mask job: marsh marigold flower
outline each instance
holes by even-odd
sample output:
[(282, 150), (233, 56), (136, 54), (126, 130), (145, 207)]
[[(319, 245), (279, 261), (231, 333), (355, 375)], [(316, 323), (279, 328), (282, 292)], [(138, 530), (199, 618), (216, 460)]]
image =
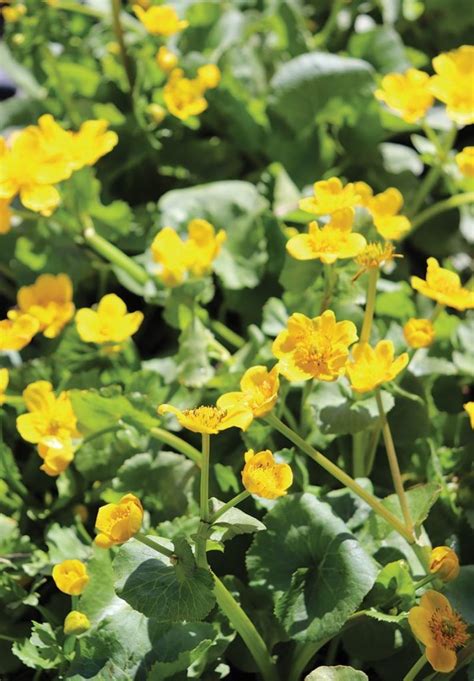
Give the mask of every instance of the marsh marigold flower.
[(333, 177), (328, 180), (315, 182), (313, 186), (314, 192), (314, 197), (303, 198), (299, 202), (299, 206), (301, 210), (318, 215), (331, 215), (343, 209), (353, 209), (360, 201), (360, 197), (357, 193), (353, 183), (349, 183), (344, 186), (339, 178)]
[(22, 438), (29, 443), (50, 445), (52, 437), (66, 443), (79, 435), (77, 428), (77, 420), (67, 392), (61, 392), (59, 396), (54, 395), (52, 383), (41, 380), (29, 384), (23, 392), (23, 398), (27, 409), (29, 413), (18, 416), (16, 421), (17, 429)]
[(396, 240), (401, 238), (410, 230), (411, 224), (407, 217), (398, 214), (403, 205), (403, 197), (401, 193), (398, 189), (392, 187), (377, 195), (368, 200), (367, 207), (373, 218), (374, 224), (377, 230), (382, 237), (388, 240)]
[(261, 451), (256, 453), (251, 449), (244, 454), (245, 464), (241, 474), (243, 484), (247, 491), (257, 496), (268, 499), (275, 499), (287, 494), (287, 489), (293, 484), (293, 475), (291, 467), (285, 463), (277, 463), (274, 458), (273, 453), (269, 450)]
[(39, 323), (37, 319), (29, 315), (15, 315), (13, 319), (0, 320), (0, 351), (17, 351), (21, 350), (30, 343), (33, 337), (39, 331)]
[(409, 358), (407, 353), (401, 354), (398, 358), (394, 358), (394, 347), (392, 342), (388, 340), (381, 341), (373, 348), (367, 343), (358, 343), (352, 349), (352, 360), (347, 361), (346, 366), (346, 371), (352, 387), (357, 392), (367, 392), (373, 390), (384, 383), (392, 380), (406, 367)]
[(185, 29), (190, 23), (185, 20), (180, 20), (176, 10), (170, 5), (154, 5), (145, 10), (140, 5), (134, 4), (133, 11), (149, 33), (153, 35), (169, 37)]
[(460, 170), (465, 176), (470, 177), (474, 177), (474, 146), (469, 146), (462, 149), (462, 151), (457, 154), (455, 158), (457, 164)]
[(11, 229), (11, 220), (10, 199), (0, 199), (0, 235), (9, 233)]
[(163, 98), (168, 111), (173, 115), (181, 120), (186, 120), (192, 116), (197, 116), (207, 109), (208, 104), (204, 96), (205, 87), (204, 89), (202, 82), (197, 79), (190, 79), (185, 77), (182, 69), (177, 68), (170, 73), (169, 78), (163, 90)]
[(394, 259), (404, 257), (400, 254), (395, 253), (395, 248), (391, 242), (381, 243), (372, 242), (367, 244), (365, 248), (356, 256), (355, 261), (360, 267), (359, 270), (353, 278), (354, 281), (365, 272), (369, 271), (372, 269), (379, 269)]
[(429, 561), (429, 568), (431, 573), (436, 573), (437, 576), (445, 582), (452, 581), (458, 577), (460, 569), (458, 556), (450, 547), (444, 546), (439, 546), (432, 549)]
[(452, 120), (461, 125), (468, 125), (474, 123), (474, 46), (464, 45), (455, 50), (441, 54), (433, 59), (433, 66), (435, 73), (430, 82), (430, 89), (436, 98), (446, 104), (446, 113)]
[(362, 251), (366, 244), (365, 238), (360, 234), (352, 233), (352, 227), (354, 215), (352, 209), (342, 209), (334, 214), (330, 222), (321, 229), (316, 221), (309, 223), (309, 234), (299, 234), (290, 238), (286, 245), (287, 252), (297, 260), (304, 260), (319, 259), (326, 264), (333, 264), (337, 259), (346, 258), (352, 258)]
[(0, 406), (4, 404), (5, 400), (5, 393), (8, 386), (9, 380), (9, 374), (8, 369), (4, 368), (0, 368)]
[(463, 311), (467, 309), (474, 308), (474, 292), (468, 290), (462, 287), (460, 277), (456, 273), (441, 267), (435, 258), (431, 257), (427, 259), (427, 268), (426, 281), (416, 276), (411, 276), (411, 285), (415, 290), (439, 303), (453, 308), (459, 311)]
[(66, 470), (74, 458), (74, 450), (70, 439), (61, 440), (56, 437), (46, 437), (38, 445), (38, 453), (44, 462), (40, 467), (41, 470), (51, 477), (57, 476)]
[(349, 346), (357, 340), (357, 333), (355, 325), (349, 321), (336, 322), (335, 313), (328, 309), (321, 316), (311, 319), (300, 313), (294, 313), (288, 320), (287, 329), (279, 333), (272, 346), (273, 353), (279, 360), (277, 370), (290, 381), (308, 380), (314, 378), (325, 381), (334, 381), (344, 372), (344, 368), (349, 352)]
[(188, 266), (191, 272), (194, 276), (201, 277), (210, 271), (212, 263), (220, 252), (222, 245), (226, 239), (226, 234), (224, 230), (220, 230), (216, 235), (214, 226), (206, 220), (200, 219), (194, 219), (188, 223), (188, 239), (186, 243), (186, 247), (188, 255)]
[(250, 368), (244, 373), (240, 382), (241, 392), (230, 392), (223, 395), (217, 400), (217, 407), (230, 410), (236, 406), (240, 405), (251, 410), (254, 417), (263, 417), (271, 411), (277, 402), (279, 386), (278, 367), (274, 366), (270, 371), (264, 366), (258, 365)]
[(168, 72), (173, 70), (177, 66), (178, 62), (178, 56), (173, 52), (163, 45), (159, 49), (156, 55), (156, 61), (160, 69), (167, 73)]
[(52, 576), (57, 588), (64, 593), (73, 596), (77, 596), (81, 594), (89, 581), (86, 565), (82, 562), (75, 559), (66, 560), (58, 564), (53, 567)]
[(96, 310), (89, 308), (81, 308), (76, 315), (76, 324), (79, 335), (83, 341), (100, 344), (107, 343), (120, 343), (127, 340), (136, 333), (142, 322), (144, 315), (140, 310), (129, 314), (126, 306), (121, 298), (114, 294), (107, 294), (99, 302)]
[(126, 542), (136, 534), (140, 529), (143, 519), (143, 508), (139, 499), (134, 494), (127, 494), (122, 497), (118, 503), (109, 503), (99, 509), (95, 525), (96, 530), (98, 533), (95, 539), (95, 544), (101, 548), (106, 548)]
[(375, 97), (386, 104), (389, 108), (393, 110), (404, 120), (409, 123), (413, 123), (423, 118), (433, 104), (434, 100), (433, 94), (430, 90), (430, 76), (424, 72), (410, 67), (405, 73), (393, 73), (385, 75), (381, 82), (381, 88), (375, 91)]
[(65, 635), (79, 635), (87, 631), (92, 626), (86, 614), (79, 611), (74, 610), (69, 612), (64, 621), (63, 630)]
[(463, 404), (463, 408), (466, 412), (468, 415), (470, 419), (470, 425), (473, 430), (474, 428), (474, 402), (472, 401), (466, 402), (468, 403)]
[(428, 347), (433, 343), (435, 336), (434, 326), (430, 320), (424, 319), (410, 318), (403, 328), (403, 333), (406, 341), (409, 346), (416, 349)]
[(221, 78), (221, 72), (218, 66), (214, 64), (207, 64), (197, 68), (197, 79), (205, 89), (215, 89), (219, 85)]
[(17, 303), (19, 312), (12, 311), (14, 316), (21, 314), (27, 314), (37, 319), (39, 323), (39, 330), (48, 338), (55, 338), (67, 323), (72, 319), (75, 309), (72, 299), (73, 292), (71, 279), (65, 274), (54, 275), (44, 274), (38, 277), (33, 285), (21, 287), (17, 295)]
[(173, 406), (168, 404), (162, 404), (158, 409), (159, 414), (171, 413), (175, 415), (180, 425), (194, 432), (205, 434), (216, 434), (221, 431), (233, 427), (237, 427), (245, 431), (249, 426), (253, 419), (253, 414), (249, 407), (239, 404), (227, 409), (216, 406), (202, 406), (192, 409), (180, 410)]
[(469, 638), (466, 625), (457, 612), (453, 610), (447, 598), (442, 594), (433, 590), (428, 590), (421, 598), (419, 605), (410, 609), (408, 616), (408, 621), (413, 633), (426, 647), (425, 653), (428, 661), (435, 671), (447, 673), (453, 670), (457, 663), (456, 650), (464, 646)]

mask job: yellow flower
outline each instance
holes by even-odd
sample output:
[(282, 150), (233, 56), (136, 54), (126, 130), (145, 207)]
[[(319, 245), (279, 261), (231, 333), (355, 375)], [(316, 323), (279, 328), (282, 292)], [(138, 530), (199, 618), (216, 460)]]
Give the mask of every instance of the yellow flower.
[(15, 319), (6, 319), (0, 321), (0, 351), (19, 351), (29, 344), (33, 337), (39, 331), (39, 323), (37, 319), (28, 315), (15, 315)]
[(465, 411), (466, 411), (470, 419), (470, 424), (472, 429), (474, 429), (474, 401), (470, 401), (462, 405)]
[(285, 463), (277, 463), (274, 458), (270, 450), (261, 451), (256, 453), (251, 449), (245, 453), (245, 465), (241, 473), (243, 484), (247, 491), (257, 496), (268, 499), (275, 499), (287, 494), (287, 489), (293, 484), (293, 475), (291, 467)]
[(73, 596), (78, 596), (83, 592), (89, 580), (86, 565), (82, 562), (73, 558), (72, 560), (66, 560), (54, 566), (52, 576), (57, 588), (64, 593)]
[(474, 308), (474, 292), (468, 290), (462, 287), (459, 276), (455, 273), (441, 267), (435, 258), (431, 257), (427, 259), (427, 268), (426, 281), (416, 276), (411, 276), (411, 286), (417, 291), (441, 304), (463, 311), (467, 309)]
[(357, 333), (355, 325), (349, 321), (336, 322), (335, 313), (328, 309), (321, 316), (311, 319), (300, 313), (295, 313), (289, 317), (286, 330), (282, 331), (275, 340), (272, 347), (273, 354), (279, 359), (277, 370), (290, 381), (308, 380), (314, 378), (325, 381), (334, 381), (344, 372), (344, 368), (349, 352), (349, 346), (357, 340)]
[(336, 212), (329, 223), (320, 229), (316, 221), (309, 223), (309, 234), (299, 234), (289, 239), (286, 245), (287, 250), (291, 256), (299, 260), (319, 259), (326, 264), (331, 264), (340, 258), (352, 258), (362, 251), (367, 243), (365, 239), (361, 234), (351, 233), (354, 215), (352, 209), (347, 208)]
[(163, 98), (166, 106), (169, 112), (176, 117), (182, 120), (187, 120), (189, 117), (198, 115), (207, 109), (207, 102), (203, 95), (204, 89), (202, 83), (197, 79), (189, 79), (185, 77), (182, 69), (174, 69), (171, 73), (167, 82), (163, 90)]
[[(462, 149), (462, 151), (457, 154), (455, 158), (457, 164), (461, 172), (468, 177), (474, 177), (474, 146), (467, 146)], [(1, 233), (1, 227), (0, 230)]]
[(169, 227), (164, 227), (155, 237), (151, 245), (151, 249), (153, 260), (160, 265), (159, 276), (165, 285), (171, 287), (179, 285), (183, 282), (187, 273), (189, 265), (189, 252), (181, 238), (173, 228)]
[(394, 246), (390, 242), (380, 243), (373, 242), (367, 244), (367, 246), (359, 253), (355, 259), (355, 261), (360, 267), (360, 269), (353, 278), (354, 281), (364, 273), (372, 269), (377, 269), (381, 268), (386, 264), (394, 259), (404, 257), (400, 254), (396, 254)]
[(176, 67), (178, 63), (178, 59), (177, 55), (170, 50), (165, 46), (161, 46), (158, 51), (155, 58), (158, 65), (160, 69), (166, 72), (172, 71)]
[(460, 569), (458, 556), (452, 549), (446, 546), (439, 546), (431, 550), (429, 568), (431, 573), (436, 573), (437, 576), (445, 582), (452, 581), (458, 577)]
[(227, 409), (216, 406), (202, 406), (192, 409), (180, 410), (173, 406), (168, 404), (162, 404), (158, 409), (159, 414), (171, 413), (175, 415), (180, 425), (194, 432), (204, 434), (216, 434), (220, 431), (233, 427), (237, 427), (245, 431), (249, 426), (253, 419), (253, 414), (249, 407), (241, 404), (236, 405)]
[(100, 508), (98, 512), (95, 527), (98, 533), (95, 539), (95, 544), (101, 548), (106, 548), (126, 542), (139, 531), (143, 520), (143, 508), (139, 499), (132, 494), (125, 494), (117, 504), (110, 503)]
[(360, 201), (360, 197), (357, 193), (353, 183), (349, 183), (343, 187), (341, 180), (335, 176), (326, 181), (321, 181), (314, 183), (314, 197), (305, 198), (299, 201), (299, 205), (300, 209), (316, 215), (331, 215), (343, 209), (353, 209)]
[(262, 417), (269, 413), (277, 403), (279, 386), (278, 367), (274, 366), (270, 371), (264, 366), (257, 365), (250, 368), (244, 373), (240, 382), (241, 392), (232, 392), (222, 395), (217, 401), (217, 407), (224, 409), (230, 410), (239, 405), (251, 410), (254, 417)]
[(404, 74), (396, 73), (388, 74), (382, 78), (381, 88), (375, 91), (375, 97), (392, 109), (405, 121), (409, 123), (413, 123), (424, 117), (433, 104), (434, 99), (430, 89), (430, 79), (429, 75), (422, 71), (410, 67)]
[(424, 319), (410, 318), (403, 328), (404, 337), (409, 346), (416, 349), (428, 347), (433, 343), (435, 336), (434, 327), (430, 320)]
[(183, 30), (189, 25), (189, 21), (180, 20), (176, 11), (171, 5), (155, 5), (145, 10), (140, 5), (134, 4), (133, 10), (148, 32), (157, 36), (171, 36)]
[(0, 198), (0, 234), (7, 234), (11, 229), (11, 220), (10, 199), (4, 199)]
[(20, 18), (26, 14), (27, 10), (24, 4), (19, 3), (11, 7), (4, 7), (0, 10), (6, 22), (16, 22)]
[(346, 364), (346, 371), (353, 389), (357, 392), (367, 392), (372, 390), (384, 383), (393, 380), (406, 366), (409, 358), (407, 353), (402, 353), (398, 358), (394, 359), (394, 347), (392, 342), (388, 340), (382, 340), (373, 348), (367, 343), (358, 343), (352, 349), (353, 360), (349, 360)]
[(369, 202), (373, 196), (373, 191), (371, 187), (365, 182), (361, 181), (356, 181), (354, 185), (355, 192), (359, 195), (359, 205), (366, 207), (368, 206)]
[(109, 122), (103, 119), (85, 121), (82, 125), (77, 133), (72, 133), (72, 139), (71, 156), (74, 169), (78, 169), (87, 166), (92, 166), (103, 156), (110, 152), (118, 144), (118, 137), (116, 133), (108, 130)]
[(65, 635), (79, 635), (87, 631), (92, 626), (87, 616), (83, 613), (79, 611), (74, 610), (69, 612), (64, 621), (63, 630)]
[(39, 276), (33, 285), (21, 287), (17, 295), (17, 304), (20, 312), (14, 311), (9, 312), (10, 318), (27, 314), (37, 319), (39, 323), (39, 330), (48, 338), (55, 338), (74, 315), (75, 308), (72, 299), (72, 283), (67, 274), (52, 275), (48, 273)]
[(213, 261), (220, 252), (222, 243), (226, 240), (226, 234), (224, 230), (220, 230), (216, 235), (213, 225), (207, 221), (202, 219), (195, 219), (190, 221), (187, 227), (189, 237), (186, 246), (190, 271), (194, 276), (201, 277), (209, 272)]
[(120, 343), (125, 341), (135, 334), (143, 321), (143, 314), (140, 310), (129, 314), (125, 304), (116, 294), (107, 294), (99, 302), (96, 310), (89, 308), (81, 308), (76, 315), (76, 324), (79, 335), (84, 342), (90, 342), (99, 344), (106, 343)]
[(38, 454), (43, 459), (44, 463), (40, 466), (40, 470), (44, 471), (48, 476), (54, 477), (65, 471), (74, 459), (74, 450), (70, 439), (60, 439), (56, 437), (46, 437), (38, 445)]
[(474, 46), (464, 45), (459, 48), (450, 52), (443, 53), (433, 59), (433, 66), (435, 74), (431, 79), (431, 91), (437, 99), (446, 104), (446, 113), (452, 120), (461, 125), (468, 125), (474, 123), (474, 90), (473, 86), (474, 76)]
[(58, 397), (54, 394), (52, 384), (47, 381), (40, 380), (29, 384), (23, 392), (23, 398), (27, 409), (29, 413), (20, 415), (17, 419), (16, 423), (18, 431), (22, 438), (31, 443), (49, 445), (52, 437), (63, 442), (67, 442), (72, 438), (80, 436), (77, 430), (77, 420), (67, 393), (63, 391)]
[(8, 386), (9, 380), (9, 374), (8, 369), (4, 368), (0, 368), (0, 406), (4, 404), (6, 398), (5, 393)]
[(204, 89), (212, 89), (216, 88), (219, 84), (221, 79), (221, 72), (219, 68), (214, 64), (207, 64), (197, 69), (197, 80), (200, 82)]
[(399, 239), (410, 230), (411, 224), (407, 217), (398, 215), (403, 205), (403, 197), (399, 190), (395, 188), (390, 188), (368, 200), (367, 207), (373, 218), (374, 224), (377, 230), (383, 238), (391, 240)]
[(437, 671), (447, 673), (452, 671), (457, 663), (456, 649), (464, 646), (469, 638), (466, 625), (456, 611), (453, 610), (447, 598), (443, 594), (430, 590), (423, 594), (419, 606), (412, 607), (408, 615), (408, 621), (414, 634), (426, 647), (425, 654), (433, 669)]

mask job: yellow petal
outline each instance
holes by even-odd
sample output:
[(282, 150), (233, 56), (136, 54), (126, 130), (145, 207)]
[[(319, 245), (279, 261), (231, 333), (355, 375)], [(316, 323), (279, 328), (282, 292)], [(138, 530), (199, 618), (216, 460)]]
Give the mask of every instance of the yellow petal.
[(430, 663), (434, 670), (445, 673), (451, 672), (455, 668), (457, 661), (457, 657), (455, 651), (439, 646), (434, 645), (426, 648), (425, 652), (428, 662)]

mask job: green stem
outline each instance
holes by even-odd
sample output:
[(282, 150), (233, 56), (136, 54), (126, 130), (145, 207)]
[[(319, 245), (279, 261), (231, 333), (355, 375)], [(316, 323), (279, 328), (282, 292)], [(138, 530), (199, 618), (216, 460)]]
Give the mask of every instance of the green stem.
[(38, 220), (40, 216), (36, 213), (30, 211), (19, 209), (14, 208), (10, 208), (12, 215), (13, 215), (22, 219), (23, 220)]
[(202, 433), (202, 460), (201, 469), (200, 492), (200, 512), (201, 520), (205, 523), (209, 523), (209, 519), (210, 515), (209, 510), (209, 478), (210, 456), (210, 435), (206, 433)]
[(84, 438), (79, 446), (81, 447), (86, 444), (88, 444), (95, 439), (103, 436), (110, 433), (117, 432), (122, 429), (123, 426), (120, 424), (114, 424), (113, 426), (109, 426), (94, 432)]
[(290, 427), (294, 429), (294, 430), (298, 430), (298, 425), (295, 418), (287, 405), (286, 404), (283, 408), (283, 414)]
[(415, 540), (412, 534), (399, 520), (396, 516), (392, 513), (378, 500), (357, 483), (353, 478), (346, 473), (329, 459), (312, 447), (294, 431), (287, 426), (275, 416), (270, 414), (265, 417), (266, 422), (276, 429), (334, 477), (343, 485), (351, 490), (364, 501), (402, 536), (406, 539), (408, 543), (413, 545)]
[(376, 293), (376, 289), (379, 272), (378, 268), (373, 268), (369, 270), (369, 276), (368, 283), (366, 304), (363, 322), (359, 342), (362, 343), (369, 343), (371, 331), (375, 307)]
[(134, 80), (130, 60), (126, 48), (123, 29), (121, 21), (121, 4), (120, 0), (111, 0), (112, 18), (113, 30), (120, 49), (120, 55), (122, 63), (128, 82), (130, 94), (132, 94), (134, 86)]
[(382, 425), (377, 423), (374, 427), (370, 438), (368, 452), (366, 458), (365, 476), (370, 476), (373, 466), (382, 427)]
[(320, 314), (327, 310), (330, 304), (332, 296), (333, 286), (334, 288), (335, 279), (337, 275), (334, 266), (329, 264), (324, 264), (324, 290), (323, 297), (321, 303), (320, 310)]
[(421, 670), (425, 665), (427, 660), (425, 654), (423, 654), (404, 677), (403, 681), (413, 681)]
[(279, 681), (279, 679), (276, 667), (262, 638), (252, 622), (229, 591), (217, 576), (213, 574), (215, 585), (214, 590), (218, 604), (221, 609), (240, 636), (248, 648), (258, 667), (264, 681)]
[(382, 421), (382, 432), (388, 459), (392, 478), (407, 529), (408, 529), (411, 535), (413, 531), (413, 525), (403, 484), (397, 456), (390, 428), (384, 409), (379, 389), (377, 389), (375, 395), (379, 414)]
[(120, 268), (139, 284), (144, 285), (148, 282), (149, 277), (146, 271), (138, 264), (114, 245), (109, 242), (95, 231), (92, 221), (89, 216), (85, 215), (82, 219), (85, 227), (83, 234), (85, 240), (89, 246), (108, 261)]
[(319, 48), (326, 45), (337, 25), (337, 21), (338, 15), (344, 4), (345, 0), (333, 0), (331, 7), (329, 16), (320, 32), (318, 32), (315, 37), (315, 45)]
[(416, 216), (413, 220), (411, 225), (410, 234), (430, 219), (439, 214), (454, 208), (467, 204), (474, 203), (474, 191), (472, 191), (450, 197), (450, 198), (440, 201), (430, 206)]
[(244, 490), (238, 494), (231, 499), (227, 502), (217, 511), (212, 515), (209, 521), (211, 525), (212, 524), (216, 523), (219, 518), (231, 508), (237, 505), (243, 501), (251, 495), (247, 490)]
[(366, 431), (360, 431), (353, 434), (352, 441), (353, 446), (352, 451), (352, 471), (354, 478), (365, 477), (366, 473), (365, 468), (365, 454), (364, 454), (366, 446)]
[(218, 320), (214, 320), (210, 319), (209, 322), (210, 328), (219, 336), (223, 339), (227, 341), (230, 345), (238, 349), (244, 346), (246, 342), (245, 339), (230, 329), (224, 324)]
[(181, 438), (159, 427), (154, 427), (149, 430), (150, 435), (164, 443), (169, 445), (189, 458), (200, 467), (201, 465), (201, 452)]
[(175, 558), (175, 555), (173, 551), (167, 548), (167, 547), (156, 541), (151, 539), (144, 534), (139, 532), (134, 535), (134, 538), (149, 547), (169, 558)]
[(436, 579), (437, 579), (437, 577), (436, 573), (431, 573), (426, 576), (417, 582), (415, 584), (415, 589), (417, 590), (425, 585), (430, 583)]
[(5, 395), (5, 403), (10, 405), (13, 406), (24, 406), (24, 399), (20, 396)]

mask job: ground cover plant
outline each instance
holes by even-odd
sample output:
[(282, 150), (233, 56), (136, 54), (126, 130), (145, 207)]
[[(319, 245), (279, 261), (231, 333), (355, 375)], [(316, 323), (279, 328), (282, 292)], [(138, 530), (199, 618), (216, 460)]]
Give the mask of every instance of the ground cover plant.
[(469, 126), (474, 122), (474, 47), (468, 45), (474, 22), (469, 3), (274, 0), (221, 2), (180, 0), (172, 4), (25, 0), (2, 5), (1, 64), (18, 91), (0, 104), (0, 671), (1, 679), (272, 681), (406, 681), (474, 678), (473, 604), (474, 450), (474, 287), (472, 279), (474, 148)]

